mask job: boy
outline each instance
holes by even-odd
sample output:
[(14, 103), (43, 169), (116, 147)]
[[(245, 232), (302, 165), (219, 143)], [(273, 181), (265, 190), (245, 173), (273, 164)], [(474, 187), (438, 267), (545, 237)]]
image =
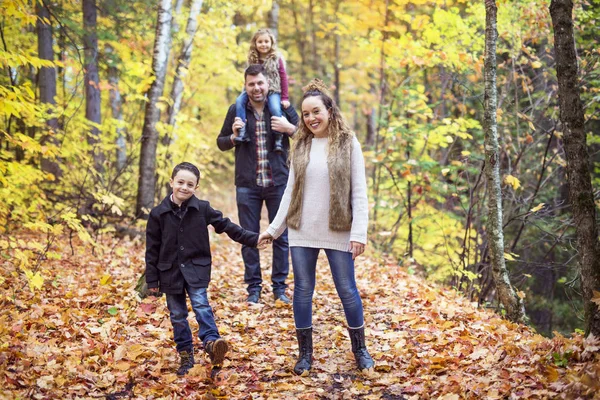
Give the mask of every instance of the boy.
[(233, 223), (220, 212), (212, 208), (207, 201), (200, 200), (193, 195), (198, 186), (200, 175), (198, 168), (191, 163), (183, 162), (174, 167), (170, 181), (172, 193), (150, 212), (146, 230), (146, 279), (150, 293), (155, 296), (165, 292), (177, 350), (180, 356), (180, 364), (176, 375), (185, 375), (194, 365), (192, 334), (187, 319), (186, 291), (190, 299), (199, 327), (199, 336), (210, 359), (213, 366), (221, 366), (229, 347), (228, 343), (220, 337), (208, 299), (207, 290), (211, 274), (211, 255), (207, 225), (212, 225), (217, 233), (225, 232), (232, 239), (247, 246), (256, 247), (258, 243), (258, 234), (244, 229)]

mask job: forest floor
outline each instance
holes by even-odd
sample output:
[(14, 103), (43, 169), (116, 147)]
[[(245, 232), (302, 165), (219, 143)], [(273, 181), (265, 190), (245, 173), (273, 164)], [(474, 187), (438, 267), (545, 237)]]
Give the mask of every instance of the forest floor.
[[(451, 290), (431, 285), (392, 262), (367, 253), (357, 260), (357, 281), (365, 309), (368, 349), (378, 365), (369, 376), (357, 375), (341, 307), (325, 259), (320, 257), (314, 305), (314, 368), (308, 377), (294, 376), (291, 371), (297, 352), (292, 307), (274, 302), (270, 288), (264, 288), (261, 305), (247, 305), (239, 244), (212, 233), (213, 278), (209, 291), (220, 332), (233, 346), (221, 371), (211, 380), (210, 362), (196, 339), (197, 364), (185, 378), (174, 375), (178, 362), (164, 298), (140, 300), (134, 289), (143, 267), (144, 249), (140, 239), (104, 238), (102, 255), (92, 255), (91, 248), (61, 240), (53, 246), (64, 254), (62, 260), (46, 260), (41, 270), (47, 281), (40, 290), (29, 288), (22, 272), (15, 269), (11, 260), (0, 261), (0, 398), (67, 399), (82, 398), (131, 399), (161, 398), (302, 399), (445, 399), (600, 398), (600, 360), (598, 342), (584, 341), (581, 336), (544, 338), (525, 326), (510, 323), (490, 311), (483, 310)], [(262, 252), (264, 282), (270, 282), (270, 249)], [(197, 324), (190, 314), (192, 329), (197, 333)]]

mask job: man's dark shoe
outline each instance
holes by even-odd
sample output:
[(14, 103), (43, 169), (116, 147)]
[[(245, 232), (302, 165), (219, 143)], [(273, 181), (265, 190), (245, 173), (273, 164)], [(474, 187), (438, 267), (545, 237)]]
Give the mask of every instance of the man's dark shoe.
[(275, 136), (274, 147), (273, 151), (277, 153), (282, 153), (284, 152), (283, 147), (283, 134), (278, 132), (275, 132)]
[(251, 141), (250, 140), (246, 133), (246, 128), (245, 126), (241, 128), (240, 127), (238, 134), (238, 136), (234, 138), (234, 141), (238, 143), (247, 142)]
[(284, 294), (286, 293), (274, 293), (274, 300), (276, 301), (278, 300), (284, 303), (285, 304), (291, 304), (291, 300)]
[(208, 341), (205, 347), (210, 358), (212, 366), (222, 366), (225, 356), (229, 349), (229, 345), (225, 339), (220, 338), (214, 341)]
[(260, 292), (252, 292), (251, 294), (250, 292), (247, 298), (247, 302), (250, 303), (256, 304), (259, 303), (260, 296)]
[(177, 375), (180, 376), (186, 375), (190, 369), (194, 367), (194, 359), (193, 348), (188, 350), (183, 350), (179, 352), (180, 360), (180, 365), (177, 371)]

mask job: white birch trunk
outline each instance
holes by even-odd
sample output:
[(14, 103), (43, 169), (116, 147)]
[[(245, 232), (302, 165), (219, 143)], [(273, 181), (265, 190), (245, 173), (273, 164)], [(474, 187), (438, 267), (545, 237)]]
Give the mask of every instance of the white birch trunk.
[(155, 78), (149, 90), (141, 141), (138, 189), (136, 208), (136, 217), (146, 218), (154, 203), (154, 197), (156, 182), (156, 153), (158, 142), (158, 133), (156, 129), (156, 125), (160, 118), (160, 110), (158, 106), (159, 99), (163, 94), (171, 41), (172, 7), (171, 0), (160, 0), (153, 56), (152, 71)]
[(486, 16), (485, 43), (485, 65), (484, 69), (485, 81), (484, 109), (485, 157), (485, 171), (488, 182), (489, 190), (488, 216), (487, 233), (489, 237), (490, 255), (493, 276), (499, 301), (505, 309), (507, 318), (515, 322), (524, 322), (526, 317), (522, 299), (517, 295), (511, 284), (504, 256), (504, 248), (501, 181), (499, 167), (499, 148), (496, 115), (497, 109), (496, 69), (497, 13), (496, 0), (485, 0)]

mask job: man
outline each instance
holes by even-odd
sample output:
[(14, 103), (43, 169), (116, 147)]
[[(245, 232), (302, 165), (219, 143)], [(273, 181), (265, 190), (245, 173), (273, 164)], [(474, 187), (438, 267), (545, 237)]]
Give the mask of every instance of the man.
[[(262, 65), (255, 64), (248, 67), (244, 74), (246, 91), (248, 95), (247, 118), (246, 123), (236, 116), (235, 104), (230, 106), (220, 133), (217, 139), (217, 145), (222, 152), (235, 148), (235, 173), (236, 199), (240, 225), (245, 229), (255, 232), (260, 232), (260, 219), (263, 201), (267, 206), (269, 223), (275, 218), (285, 189), (289, 173), (287, 162), (289, 147), (289, 139), (295, 132), (300, 118), (292, 106), (284, 110), (285, 117), (271, 117), (267, 105), (268, 84)], [(286, 285), (285, 281), (289, 271), (289, 254), (287, 231), (273, 242), (272, 283), (274, 298), (287, 304), (291, 301), (285, 294)], [(248, 293), (247, 302), (258, 303), (261, 295), (262, 281), (258, 249), (243, 245), (242, 254), (245, 266), (245, 281)], [(274, 143), (272, 130), (284, 133), (283, 144), (284, 152), (273, 152)], [(241, 142), (235, 140), (239, 134), (239, 129), (245, 126), (249, 141)]]

